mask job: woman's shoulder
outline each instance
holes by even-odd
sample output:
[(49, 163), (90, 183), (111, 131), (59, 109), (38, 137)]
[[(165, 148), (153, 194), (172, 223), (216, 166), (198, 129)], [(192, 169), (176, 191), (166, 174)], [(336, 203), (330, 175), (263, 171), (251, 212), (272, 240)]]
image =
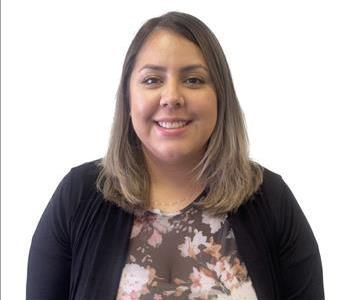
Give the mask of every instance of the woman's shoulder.
[(285, 226), (294, 224), (305, 218), (299, 204), (289, 186), (281, 175), (264, 167), (263, 177), (263, 181), (259, 189), (256, 193), (251, 204), (253, 206), (261, 212), (263, 211), (266, 218), (270, 220), (276, 227), (280, 229)]
[(251, 196), (249, 200), (238, 209), (239, 214), (242, 215), (248, 214), (260, 218), (268, 220), (270, 222), (279, 224), (286, 214), (293, 212), (290, 209), (294, 210), (299, 208), (298, 204), (294, 196), (289, 187), (281, 175), (261, 165), (263, 169), (263, 180), (257, 191)]
[(272, 200), (272, 203), (276, 202), (276, 199), (280, 198), (281, 194), (282, 194), (286, 184), (281, 175), (265, 167), (263, 167), (263, 181), (258, 191), (259, 192), (263, 194), (265, 198), (271, 202)]
[(81, 164), (72, 167), (70, 171), (75, 178), (83, 183), (84, 182), (88, 182), (92, 181), (96, 179), (99, 173), (101, 167), (100, 166), (102, 159), (100, 159), (102, 158), (91, 161), (85, 162)]
[(306, 240), (314, 240), (310, 226), (299, 204), (290, 188), (281, 175), (264, 167), (263, 177), (263, 181), (258, 190), (253, 194), (249, 200), (238, 209), (237, 214), (232, 218), (236, 218), (238, 223), (246, 227), (255, 232), (262, 232), (271, 245), (287, 245), (297, 237), (302, 237), (307, 236)]
[(63, 180), (66, 184), (70, 186), (70, 190), (72, 194), (78, 193), (81, 195), (93, 192), (97, 192), (96, 185), (96, 181), (101, 168), (100, 165), (101, 159), (97, 159), (92, 161), (86, 162), (72, 167)]
[(51, 199), (49, 206), (56, 210), (64, 211), (67, 215), (71, 215), (75, 211), (77, 207), (84, 199), (86, 200), (94, 198), (98, 195), (98, 191), (96, 187), (96, 180), (98, 176), (99, 172), (99, 163), (102, 159), (97, 159), (97, 160), (86, 162), (82, 164), (74, 166), (69, 170), (60, 182), (57, 187)]

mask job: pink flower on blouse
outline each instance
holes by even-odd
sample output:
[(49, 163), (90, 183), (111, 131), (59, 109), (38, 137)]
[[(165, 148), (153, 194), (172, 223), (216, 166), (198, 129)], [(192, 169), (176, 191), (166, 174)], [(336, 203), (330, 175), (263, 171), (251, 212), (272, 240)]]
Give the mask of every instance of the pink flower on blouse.
[(157, 230), (153, 230), (153, 233), (152, 234), (147, 241), (148, 244), (153, 247), (157, 247), (161, 244), (162, 240), (162, 236)]
[(141, 222), (139, 219), (136, 219), (134, 222), (133, 229), (132, 227), (131, 237), (130, 237), (131, 239), (136, 237), (140, 233), (143, 226), (142, 220)]

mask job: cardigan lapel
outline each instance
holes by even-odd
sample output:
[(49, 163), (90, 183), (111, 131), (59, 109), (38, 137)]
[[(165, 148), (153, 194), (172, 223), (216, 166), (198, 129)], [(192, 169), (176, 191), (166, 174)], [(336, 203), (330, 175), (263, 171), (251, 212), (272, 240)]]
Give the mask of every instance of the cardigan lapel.
[(88, 224), (80, 227), (86, 228), (81, 238), (82, 242), (77, 252), (75, 260), (73, 263), (73, 274), (80, 274), (72, 279), (70, 299), (78, 300), (115, 300), (123, 268), (126, 260), (130, 235), (132, 229), (133, 219), (133, 215), (126, 212), (119, 208), (114, 204), (101, 199), (95, 201), (89, 211), (94, 212)]
[(275, 300), (279, 299), (275, 288), (276, 286), (273, 280), (272, 267), (269, 261), (269, 254), (260, 226), (262, 225), (259, 221), (259, 216), (254, 216), (251, 210), (255, 210), (252, 203), (256, 199), (251, 199), (248, 203), (239, 208), (237, 212), (233, 212), (229, 214), (228, 218), (234, 233), (236, 239), (239, 252), (243, 259), (243, 261), (246, 265), (258, 298), (260, 300)]

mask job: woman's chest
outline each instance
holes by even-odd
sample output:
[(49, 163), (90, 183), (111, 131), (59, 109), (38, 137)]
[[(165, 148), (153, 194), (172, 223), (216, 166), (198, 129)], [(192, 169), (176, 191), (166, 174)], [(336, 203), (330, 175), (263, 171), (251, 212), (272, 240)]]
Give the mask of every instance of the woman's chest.
[(127, 260), (123, 270), (118, 292), (117, 299), (249, 299), (253, 300), (257, 298), (245, 265), (239, 254), (233, 232), (226, 220), (226, 216), (214, 217), (203, 213), (195, 207), (191, 207), (174, 216), (168, 216), (147, 212), (140, 216), (135, 217), (129, 245)]

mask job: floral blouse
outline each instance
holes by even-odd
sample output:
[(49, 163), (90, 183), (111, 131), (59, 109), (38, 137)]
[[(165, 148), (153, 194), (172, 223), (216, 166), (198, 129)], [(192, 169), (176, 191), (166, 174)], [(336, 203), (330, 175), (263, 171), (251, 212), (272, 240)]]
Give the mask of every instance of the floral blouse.
[(117, 300), (123, 300), (150, 299), (154, 300), (169, 299), (204, 299), (257, 300), (256, 294), (245, 265), (238, 252), (236, 241), (232, 230), (225, 216), (212, 216), (199, 209), (195, 204), (203, 198), (199, 197), (195, 202), (178, 212), (170, 214), (162, 213), (158, 210), (146, 211), (136, 213), (130, 239), (128, 259), (124, 267), (118, 291)]

